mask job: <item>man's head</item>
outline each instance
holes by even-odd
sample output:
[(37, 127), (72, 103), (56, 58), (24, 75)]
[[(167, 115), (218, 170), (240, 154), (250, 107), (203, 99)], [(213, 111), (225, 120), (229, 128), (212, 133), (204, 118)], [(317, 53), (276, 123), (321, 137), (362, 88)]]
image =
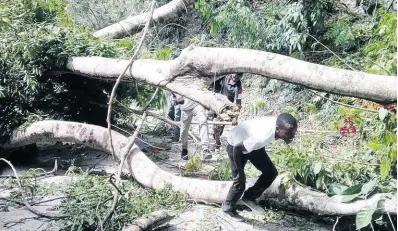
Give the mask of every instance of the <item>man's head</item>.
[(244, 73), (233, 73), (235, 74), (231, 74), (231, 81), (235, 83), (237, 82), (242, 78), (243, 74)]
[(291, 143), (294, 137), (297, 130), (297, 120), (291, 115), (287, 113), (282, 113), (277, 117), (276, 128), (276, 138), (284, 140), (287, 144)]

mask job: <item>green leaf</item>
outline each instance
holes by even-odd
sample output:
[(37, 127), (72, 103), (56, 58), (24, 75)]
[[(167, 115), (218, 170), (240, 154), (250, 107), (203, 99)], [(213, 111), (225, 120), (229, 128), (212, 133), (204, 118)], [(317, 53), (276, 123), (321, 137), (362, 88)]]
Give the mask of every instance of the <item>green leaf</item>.
[(372, 142), (368, 144), (369, 147), (376, 151), (381, 150), (381, 149), (383, 146), (381, 143), (377, 142)]
[(380, 174), (381, 180), (386, 180), (389, 175), (391, 168), (391, 162), (389, 157), (387, 156), (386, 156), (382, 158), (380, 162)]
[(362, 194), (366, 195), (368, 194), (374, 189), (378, 182), (378, 181), (376, 178), (367, 183), (362, 186), (361, 191)]
[(371, 223), (372, 217), (372, 216), (374, 213), (376, 211), (378, 202), (377, 202), (367, 207), (366, 207), (360, 210), (360, 211), (356, 216), (356, 229), (360, 229), (365, 227), (369, 225)]
[(317, 189), (321, 189), (322, 187), (323, 180), (323, 176), (319, 177), (316, 179), (316, 185)]
[(396, 160), (397, 162), (397, 148), (394, 144), (393, 148), (392, 146), (389, 153), (389, 157), (391, 158), (391, 160), (395, 162)]
[(341, 193), (341, 195), (349, 195), (356, 194), (361, 192), (362, 186), (364, 184), (359, 184), (352, 186), (348, 188)]
[(384, 120), (388, 114), (388, 110), (384, 108), (380, 108), (379, 111), (379, 116), (380, 120)]
[(335, 195), (341, 195), (342, 192), (348, 188), (348, 187), (343, 185), (337, 184), (332, 184), (329, 188), (330, 193), (334, 194)]
[(313, 171), (316, 176), (321, 170), (322, 168), (322, 163), (321, 162), (317, 162), (314, 166), (314, 167)]
[(360, 193), (355, 193), (357, 194), (346, 195), (342, 198), (342, 202), (345, 203), (349, 202), (357, 198), (362, 194)]

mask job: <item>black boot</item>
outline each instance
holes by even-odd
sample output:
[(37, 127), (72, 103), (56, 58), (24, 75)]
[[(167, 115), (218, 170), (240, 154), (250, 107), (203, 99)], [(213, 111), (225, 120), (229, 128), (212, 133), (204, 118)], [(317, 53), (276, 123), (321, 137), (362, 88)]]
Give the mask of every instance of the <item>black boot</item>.
[(184, 160), (188, 160), (188, 150), (186, 149), (182, 149), (181, 156), (182, 159)]

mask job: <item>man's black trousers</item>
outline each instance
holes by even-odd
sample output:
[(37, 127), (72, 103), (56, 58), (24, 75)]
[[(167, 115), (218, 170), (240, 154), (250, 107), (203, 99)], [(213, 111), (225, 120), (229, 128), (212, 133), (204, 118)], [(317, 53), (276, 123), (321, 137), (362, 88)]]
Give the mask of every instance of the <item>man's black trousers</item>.
[[(267, 154), (264, 148), (260, 148), (262, 149), (255, 150), (247, 154), (242, 153), (242, 166), (245, 166), (248, 160), (259, 170), (263, 173), (260, 176), (253, 186), (249, 188), (245, 191), (245, 184), (241, 184), (238, 180), (234, 181), (234, 182), (229, 191), (226, 199), (223, 205), (223, 209), (225, 212), (235, 210), (235, 205), (244, 192), (243, 198), (254, 201), (257, 198), (270, 186), (277, 176), (278, 174), (277, 170)], [(238, 170), (236, 165), (233, 159), (233, 146), (229, 145), (227, 147), (228, 156), (230, 161), (232, 176), (235, 179), (238, 175)]]

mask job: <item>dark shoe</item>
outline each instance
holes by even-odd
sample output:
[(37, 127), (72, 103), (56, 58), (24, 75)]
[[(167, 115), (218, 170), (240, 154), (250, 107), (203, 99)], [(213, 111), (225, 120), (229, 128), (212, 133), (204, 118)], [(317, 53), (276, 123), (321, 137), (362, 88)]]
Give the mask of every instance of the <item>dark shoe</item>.
[(181, 158), (184, 160), (188, 160), (188, 150), (187, 149), (183, 149), (181, 153)]
[(172, 143), (179, 142), (179, 138), (175, 137), (174, 136), (171, 140)]
[(207, 160), (212, 158), (212, 156), (209, 151), (210, 150), (204, 150), (203, 153), (203, 158)]
[(261, 206), (257, 205), (255, 201), (250, 200), (246, 198), (242, 198), (241, 201), (254, 212), (260, 213), (264, 213), (265, 211)]
[(220, 214), (224, 217), (230, 220), (238, 222), (242, 222), (245, 221), (245, 218), (238, 214), (236, 210), (231, 210), (233, 211), (222, 211)]

